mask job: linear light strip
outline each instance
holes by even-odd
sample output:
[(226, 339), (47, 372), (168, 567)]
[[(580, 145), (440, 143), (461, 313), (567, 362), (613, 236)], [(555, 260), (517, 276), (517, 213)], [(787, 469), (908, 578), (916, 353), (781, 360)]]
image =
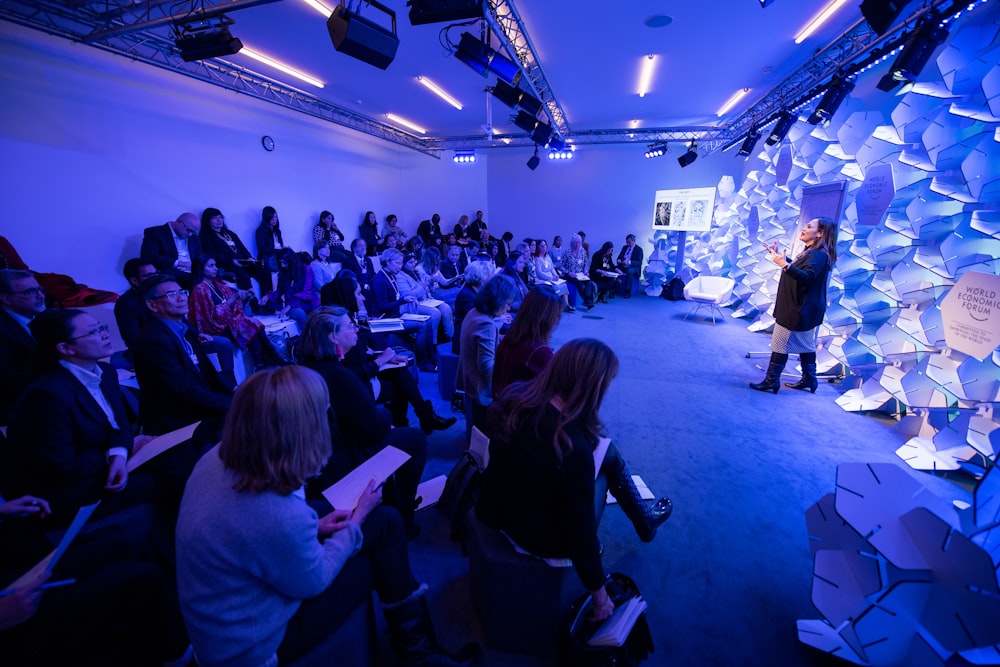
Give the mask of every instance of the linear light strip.
[(794, 40), (794, 44), (800, 44), (823, 25), (847, 0), (831, 0), (796, 36)]
[(302, 0), (309, 6), (314, 9), (321, 14), (326, 18), (328, 18), (332, 15), (333, 11), (317, 0)]
[(245, 46), (239, 52), (240, 55), (245, 55), (261, 63), (285, 73), (297, 78), (318, 88), (324, 88), (324, 83), (289, 66), (283, 64), (269, 57), (256, 52)]
[(403, 118), (391, 113), (386, 113), (386, 118), (393, 122), (408, 128), (421, 134), (426, 134), (427, 130)]
[(650, 86), (656, 63), (655, 55), (650, 53), (643, 59), (641, 67), (637, 94), (641, 98), (645, 96), (649, 91)]
[(717, 112), (717, 116), (720, 117), (726, 113), (740, 101), (744, 96), (750, 92), (750, 88), (742, 88), (731, 96)]
[(418, 82), (456, 109), (461, 110), (463, 109), (463, 105), (456, 99), (434, 83), (430, 79), (418, 75), (416, 78)]

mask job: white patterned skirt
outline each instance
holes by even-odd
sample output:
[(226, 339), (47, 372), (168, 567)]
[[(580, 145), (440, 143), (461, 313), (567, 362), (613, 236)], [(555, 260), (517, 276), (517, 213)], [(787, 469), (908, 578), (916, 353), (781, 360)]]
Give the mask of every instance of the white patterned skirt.
[(775, 322), (770, 347), (772, 352), (783, 354), (796, 354), (816, 352), (818, 333), (818, 327), (805, 331), (792, 331)]

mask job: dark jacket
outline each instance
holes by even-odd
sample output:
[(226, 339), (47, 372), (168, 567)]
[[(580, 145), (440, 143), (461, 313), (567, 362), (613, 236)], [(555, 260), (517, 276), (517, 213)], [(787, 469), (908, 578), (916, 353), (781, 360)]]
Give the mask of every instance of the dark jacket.
[(378, 408), (372, 395), (371, 387), (363, 382), (355, 372), (335, 360), (324, 359), (316, 362), (311, 362), (304, 364), (319, 373), (325, 379), (330, 395), (330, 401), (342, 438), (351, 445), (363, 449), (379, 444), (389, 433), (392, 424), (386, 412)]
[(0, 306), (0, 424), (6, 424), (9, 412), (21, 393), (31, 381), (34, 369), (33, 358), (37, 343), (27, 330)]
[[(630, 258), (629, 266), (625, 267), (621, 267), (619, 264), (619, 268), (626, 269), (639, 273), (641, 270), (643, 258), (643, 249), (637, 245), (633, 249)], [(617, 257), (616, 263), (623, 262), (627, 248), (627, 245), (622, 247)]]
[[(177, 250), (169, 223), (146, 228), (143, 233), (140, 256), (151, 263), (161, 272), (175, 272), (174, 264), (178, 258)], [(199, 237), (195, 235), (187, 239), (189, 256), (192, 262), (203, 253)]]
[(114, 313), (119, 332), (127, 348), (126, 357), (129, 361), (133, 360), (133, 350), (137, 346), (140, 332), (150, 315), (137, 289), (132, 288), (120, 295), (114, 306)]
[(775, 321), (780, 325), (792, 331), (808, 331), (820, 325), (824, 318), (827, 302), (827, 285), (831, 267), (829, 257), (825, 251), (816, 249), (807, 249), (782, 271), (777, 290), (774, 312)]

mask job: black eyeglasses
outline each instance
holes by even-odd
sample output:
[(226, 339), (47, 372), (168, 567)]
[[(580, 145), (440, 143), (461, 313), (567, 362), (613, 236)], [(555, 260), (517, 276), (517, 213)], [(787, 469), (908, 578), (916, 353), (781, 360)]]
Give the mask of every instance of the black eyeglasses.
[(17, 295), (24, 295), (32, 297), (36, 297), (39, 295), (45, 295), (46, 293), (43, 288), (37, 286), (22, 290), (5, 292), (6, 294)]
[(97, 335), (102, 335), (110, 331), (110, 326), (106, 324), (101, 324), (95, 329), (85, 334), (68, 338), (67, 341), (72, 341)]
[(173, 298), (180, 296), (184, 297), (188, 297), (190, 293), (189, 290), (180, 289), (182, 290), (170, 290), (158, 296), (152, 297), (152, 299)]

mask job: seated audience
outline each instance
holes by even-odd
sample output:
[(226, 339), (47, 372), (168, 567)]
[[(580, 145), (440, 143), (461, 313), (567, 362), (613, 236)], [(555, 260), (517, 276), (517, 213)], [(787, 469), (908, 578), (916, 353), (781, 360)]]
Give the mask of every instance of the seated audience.
[(563, 244), (563, 238), (559, 235), (555, 235), (551, 246), (549, 246), (548, 253), (555, 267), (561, 267), (561, 256), (564, 251)]
[(23, 270), (5, 269), (0, 271), (0, 424), (7, 424), (9, 411), (23, 390), (30, 382), (34, 373), (32, 358), (37, 344), (29, 331), (29, 323), (37, 315), (45, 310), (45, 293), (31, 273)]
[(315, 242), (313, 249), (313, 254), (310, 266), (312, 271), (314, 288), (317, 294), (321, 292), (323, 286), (330, 282), (335, 276), (337, 269), (335, 265), (330, 262), (331, 254), (330, 246), (323, 242)]
[(402, 252), (407, 252), (419, 257), (422, 253), (425, 244), (422, 237), (416, 235), (409, 238), (402, 248), (398, 248)]
[(423, 220), (419, 225), (417, 231), (417, 236), (421, 237), (425, 246), (441, 247), (443, 242), (442, 231), (440, 225), (440, 214), (434, 213), (429, 220)]
[(324, 211), (320, 213), (319, 222), (313, 227), (313, 238), (314, 244), (323, 244), (328, 246), (330, 250), (330, 256), (334, 262), (341, 263), (346, 259), (349, 254), (344, 245), (345, 236), (335, 223), (334, 215), (328, 211)]
[(497, 250), (495, 258), (498, 267), (504, 267), (511, 252), (510, 242), (514, 239), (512, 232), (506, 231), (501, 235), (500, 240), (495, 243)]
[(368, 256), (375, 256), (378, 248), (381, 244), (381, 236), (378, 231), (378, 227), (376, 215), (373, 211), (367, 211), (362, 222), (358, 227), (359, 237), (365, 241)]
[[(286, 247), (283, 241), (279, 217), (274, 206), (265, 206), (262, 210), (262, 219), (255, 231), (255, 238), (257, 249), (257, 256), (263, 264), (264, 269), (270, 274), (280, 271), (276, 261), (272, 259), (277, 253)], [(276, 288), (271, 279), (267, 285), (261, 285), (262, 299), (265, 292), (271, 292)]]
[(629, 234), (626, 238), (626, 244), (618, 254), (616, 265), (619, 271), (624, 274), (624, 282), (625, 298), (627, 299), (631, 297), (634, 282), (640, 278), (643, 256), (643, 252), (641, 248), (636, 245), (636, 238), (634, 234)]
[(589, 277), (589, 264), (588, 255), (582, 245), (582, 237), (575, 233), (570, 239), (570, 248), (561, 255), (561, 267), (563, 276), (576, 290), (582, 299), (584, 307), (588, 310), (592, 309), (597, 299), (597, 289)]
[(343, 263), (342, 268), (353, 272), (363, 290), (367, 295), (370, 291), (372, 281), (376, 273), (371, 258), (367, 256), (367, 244), (363, 239), (359, 238), (353, 240), (350, 246), (351, 253), (348, 259)]
[(261, 263), (255, 259), (236, 233), (227, 227), (224, 216), (220, 210), (215, 208), (206, 208), (201, 215), (201, 230), (199, 235), (202, 253), (215, 258), (218, 268), (232, 275), (239, 290), (250, 290), (252, 286), (250, 281), (251, 277), (257, 280), (263, 290), (268, 292), (271, 279), (269, 272), (265, 271)]
[(470, 223), (468, 215), (462, 214), (453, 229), (453, 233), (456, 239), (456, 244), (462, 247), (465, 247), (470, 239), (471, 229)]
[[(434, 298), (444, 301), (452, 308), (454, 301), (461, 288), (462, 277), (460, 267), (460, 261), (461, 249), (455, 244), (445, 246), (444, 252), (447, 260), (442, 261), (440, 252), (435, 248), (425, 249), (416, 270)], [(448, 270), (448, 276), (443, 272)]]
[(338, 507), (320, 519), (298, 491), (331, 454), (327, 414), (330, 399), (323, 380), (313, 371), (294, 366), (256, 374), (239, 389), (220, 444), (200, 460), (188, 483), (177, 528), (179, 588), (181, 607), (200, 666), (289, 664), (309, 653), (374, 590), (378, 593), (399, 665), (472, 666), (480, 660), (479, 646), (469, 644), (456, 656), (448, 655), (435, 641), (422, 586), (418, 586), (410, 569), (402, 523), (393, 509), (379, 505), (380, 491), (369, 483), (355, 507)]
[(456, 298), (453, 314), (456, 335), (452, 341), (452, 352), (458, 356), (460, 349), (462, 323), (468, 312), (474, 308), (476, 295), (481, 287), (495, 274), (495, 266), (489, 261), (472, 261), (465, 270), (463, 286)]
[(145, 433), (157, 436), (201, 420), (199, 442), (206, 443), (212, 439), (221, 427), (222, 420), (231, 402), (235, 380), (232, 374), (218, 371), (206, 355), (201, 344), (211, 336), (198, 333), (187, 325), (189, 306), (188, 294), (172, 277), (155, 275), (142, 284), (143, 298), (150, 317), (140, 334), (138, 345), (134, 352), (136, 373), (140, 387), (140, 420)]
[(597, 288), (598, 302), (607, 303), (609, 299), (614, 299), (616, 289), (619, 281), (623, 276), (621, 270), (616, 267), (613, 260), (613, 243), (609, 241), (603, 244), (598, 252), (594, 254), (590, 264), (589, 277)]
[(134, 364), (133, 351), (138, 342), (140, 331), (148, 316), (148, 312), (143, 301), (140, 286), (145, 280), (157, 272), (155, 266), (144, 259), (138, 258), (133, 258), (126, 261), (122, 271), (131, 288), (120, 295), (114, 306), (115, 319), (121, 337), (127, 348), (123, 356), (129, 364)]
[(517, 287), (509, 276), (500, 275), (492, 278), (480, 289), (475, 298), (475, 306), (464, 318), (460, 335), (462, 340), (458, 366), (457, 388), (465, 393), (466, 436), (470, 439), (473, 424), (487, 436), (486, 411), (492, 401), (492, 386), (496, 348), (499, 341), (499, 328), (497, 320), (509, 311), (512, 302), (518, 295)]
[(535, 270), (533, 259), (536, 253), (537, 243), (535, 239), (529, 238), (525, 238), (518, 246), (516, 250), (522, 253), (524, 260), (524, 267), (521, 273), (523, 279), (529, 288), (533, 286), (536, 281)]
[(569, 295), (568, 284), (562, 277), (559, 270), (555, 266), (553, 260), (548, 251), (547, 242), (543, 239), (539, 239), (532, 260), (534, 268), (536, 281), (547, 284), (562, 299), (566, 312), (574, 312), (576, 308), (569, 304)]
[(399, 226), (397, 216), (394, 214), (389, 214), (385, 219), (385, 221), (380, 233), (384, 238), (390, 235), (394, 235), (400, 243), (405, 243), (409, 235)]
[[(454, 335), (454, 323), (451, 308), (448, 303), (442, 301), (439, 306), (427, 306), (420, 303), (433, 297), (418, 269), (417, 259), (412, 255), (404, 255), (403, 269), (396, 274), (400, 295), (404, 297), (413, 296), (417, 301), (400, 306), (401, 313), (409, 313), (426, 315), (429, 319), (434, 337), (434, 344), (452, 339)], [(439, 341), (439, 325), (443, 331), (445, 339)], [(425, 253), (434, 250), (429, 248)]]
[(372, 333), (360, 315), (364, 297), (355, 279), (348, 274), (334, 279), (328, 290), (326, 304), (344, 307), (352, 319), (358, 326), (358, 343), (345, 353), (341, 362), (370, 387), (377, 403), (387, 405), (391, 415), (393, 426), (408, 426), (408, 404), (412, 406), (420, 421), (420, 428), (427, 435), (436, 430), (444, 430), (452, 426), (456, 421), (455, 417), (445, 418), (436, 413), (431, 403), (422, 396), (413, 373), (409, 368), (397, 366), (411, 361), (412, 353), (395, 349), (390, 346), (385, 335)]
[(396, 235), (391, 233), (386, 235), (384, 234), (382, 243), (379, 249), (379, 253), (389, 248), (397, 249), (401, 249), (401, 243)]
[(512, 302), (510, 306), (510, 311), (517, 312), (529, 290), (529, 286), (526, 283), (523, 277), (523, 273), (525, 264), (525, 257), (520, 251), (513, 251), (508, 258), (502, 273), (511, 278), (517, 291), (517, 295)]
[(494, 400), (510, 384), (529, 380), (541, 372), (554, 355), (549, 343), (551, 335), (560, 322), (563, 308), (561, 300), (548, 287), (535, 287), (526, 295), (519, 314), (497, 347), (492, 386)]
[(478, 243), (482, 243), (482, 231), (487, 229), (487, 224), (483, 217), (483, 211), (477, 210), (475, 215), (475, 219), (470, 223), (469, 234), (469, 239), (475, 241)]
[(160, 225), (146, 228), (143, 233), (140, 255), (155, 266), (159, 272), (171, 274), (185, 288), (190, 288), (192, 284), (193, 259), (203, 253), (199, 237), (201, 222), (194, 213), (182, 213), (176, 220)]
[[(367, 301), (369, 317), (382, 317), (399, 318), (402, 305), (416, 303), (416, 298), (412, 296), (402, 296), (399, 289), (397, 275), (402, 269), (404, 255), (398, 251), (389, 249), (382, 254), (381, 261), (382, 267), (372, 281), (372, 298)], [(424, 371), (437, 372), (437, 352), (435, 344), (436, 336), (430, 321), (420, 322), (406, 319), (404, 325), (406, 333), (415, 335), (416, 339), (414, 350), (419, 368)]]
[(262, 322), (246, 315), (245, 302), (251, 295), (247, 292), (237, 292), (218, 278), (218, 267), (214, 257), (203, 255), (195, 260), (195, 275), (203, 277), (194, 287), (189, 298), (189, 322), (197, 333), (225, 337), (242, 350), (251, 353), (255, 369), (270, 365), (280, 365), (282, 360), (268, 339)]
[[(601, 562), (601, 548), (597, 533), (596, 503), (604, 504), (604, 498), (595, 498), (595, 450), (605, 431), (598, 412), (607, 389), (618, 370), (618, 359), (608, 345), (593, 339), (577, 339), (564, 344), (541, 373), (528, 382), (508, 387), (490, 409), (490, 466), (484, 471), (481, 493), (476, 506), (477, 516), (487, 525), (502, 531), (520, 547), (541, 558), (569, 558), (594, 601), (594, 620), (601, 620), (611, 615), (614, 606), (604, 587), (605, 575)], [(672, 506), (666, 497), (649, 507), (643, 502), (615, 445), (610, 444), (598, 469), (608, 478), (608, 487), (644, 542), (652, 541), (659, 525), (669, 518)]]

